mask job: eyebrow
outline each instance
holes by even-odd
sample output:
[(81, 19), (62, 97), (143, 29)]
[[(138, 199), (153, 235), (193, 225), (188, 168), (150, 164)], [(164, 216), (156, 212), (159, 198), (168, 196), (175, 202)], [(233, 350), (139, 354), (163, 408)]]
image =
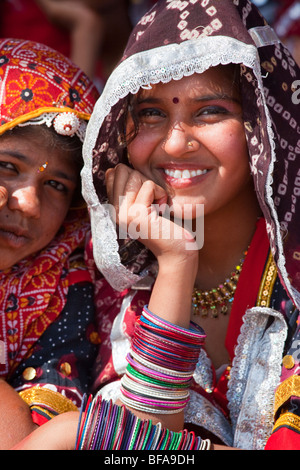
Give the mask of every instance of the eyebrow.
[(218, 100), (231, 101), (238, 103), (240, 103), (240, 101), (236, 98), (231, 95), (229, 95), (225, 93), (215, 93), (217, 94), (209, 95), (205, 95), (200, 97), (196, 97), (195, 100), (196, 101), (202, 102)]
[(9, 150), (0, 150), (0, 155), (9, 155), (25, 162), (29, 160), (27, 156), (17, 151), (12, 150), (8, 149)]
[[(229, 95), (225, 93), (217, 93), (215, 94), (205, 95), (197, 97), (191, 99), (191, 101), (200, 102), (204, 102), (218, 100), (231, 101), (240, 104), (240, 101), (236, 98), (231, 95)], [(136, 103), (139, 104), (147, 103), (151, 103), (155, 104), (160, 102), (165, 99), (163, 98), (149, 97), (141, 98), (137, 97), (136, 99)]]
[(152, 97), (140, 98), (138, 95), (134, 101), (133, 99), (133, 103), (141, 104), (146, 103), (153, 103), (153, 104), (161, 102), (161, 99), (159, 98)]
[[(20, 152), (13, 150), (10, 149), (6, 150), (0, 150), (0, 155), (9, 155), (21, 161), (29, 164), (30, 160), (27, 156)], [(61, 170), (53, 169), (55, 170), (49, 170), (51, 171), (53, 176), (59, 178), (61, 178), (74, 183), (75, 184), (77, 184), (77, 177), (69, 174)]]
[(53, 172), (55, 178), (56, 177), (61, 178), (72, 182), (76, 185), (77, 184), (77, 180), (76, 176), (71, 176), (68, 174), (60, 170)]

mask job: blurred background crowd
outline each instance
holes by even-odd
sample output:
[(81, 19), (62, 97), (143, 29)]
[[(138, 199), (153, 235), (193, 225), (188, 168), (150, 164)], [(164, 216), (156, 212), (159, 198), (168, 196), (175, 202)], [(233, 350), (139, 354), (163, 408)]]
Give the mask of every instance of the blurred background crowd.
[[(28, 39), (43, 43), (61, 52), (70, 58), (86, 72), (88, 76), (94, 80), (100, 92), (107, 78), (121, 56), (132, 27), (156, 0), (0, 0), (0, 37), (6, 37)], [(280, 38), (284, 41), (296, 60), (300, 64), (300, 0), (253, 0), (267, 20), (273, 27)]]

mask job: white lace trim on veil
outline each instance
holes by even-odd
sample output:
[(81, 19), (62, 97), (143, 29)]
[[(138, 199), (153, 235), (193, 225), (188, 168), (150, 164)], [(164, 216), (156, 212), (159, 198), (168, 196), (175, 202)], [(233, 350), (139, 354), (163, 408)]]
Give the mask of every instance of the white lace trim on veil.
[(266, 191), (266, 198), (276, 225), (276, 231), (279, 254), (278, 266), (289, 290), (293, 294), (286, 271), (279, 223), (272, 197), (272, 172), (275, 159), (273, 134), (270, 117), (263, 93), (263, 84), (258, 53), (256, 47), (226, 36), (214, 36), (191, 40), (177, 44), (172, 44), (141, 52), (128, 58), (117, 67), (110, 77), (101, 96), (96, 104), (94, 111), (88, 124), (86, 137), (83, 149), (84, 165), (82, 172), (83, 195), (90, 210), (95, 261), (99, 269), (114, 289), (121, 290), (130, 287), (138, 282), (139, 276), (132, 273), (122, 265), (118, 251), (117, 235), (114, 224), (106, 208), (100, 204), (93, 183), (92, 157), (99, 130), (105, 118), (114, 104), (131, 93), (136, 94), (141, 87), (148, 87), (152, 84), (161, 82), (166, 83), (173, 79), (177, 80), (195, 73), (201, 73), (212, 66), (223, 65), (230, 63), (243, 64), (253, 70), (258, 84), (267, 119), (267, 128), (272, 155), (272, 160), (267, 178)]

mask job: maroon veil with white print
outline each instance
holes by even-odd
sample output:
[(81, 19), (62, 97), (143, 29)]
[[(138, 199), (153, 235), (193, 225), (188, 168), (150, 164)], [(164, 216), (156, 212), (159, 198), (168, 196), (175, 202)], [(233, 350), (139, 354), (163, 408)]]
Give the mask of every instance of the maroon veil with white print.
[(299, 105), (296, 99), (296, 81), (299, 76), (299, 69), (290, 53), (282, 44), (253, 4), (247, 0), (203, 0), (177, 1), (165, 0), (157, 2), (135, 27), (121, 61), (112, 74), (96, 107), (89, 125), (85, 147), (85, 167), (83, 172), (84, 194), (90, 207), (94, 237), (94, 256), (99, 268), (115, 288), (120, 290), (137, 282), (139, 276), (149, 264), (151, 256), (144, 247), (137, 242), (118, 240), (104, 205), (98, 204), (106, 201), (104, 178), (105, 171), (119, 162), (129, 164), (122, 142), (122, 133), (128, 96), (151, 84), (178, 79), (196, 72), (200, 73), (212, 66), (231, 63), (240, 64), (240, 84), (243, 103), (245, 130), (248, 144), (250, 164), (258, 199), (265, 218), (271, 247), (282, 280), (289, 294), (300, 305), (300, 233), (299, 210), (300, 180), (299, 155), (300, 149)]
[[(149, 12), (142, 17), (132, 33), (122, 59), (110, 77), (89, 121), (84, 149), (83, 192), (90, 209), (94, 257), (99, 269), (113, 288), (119, 291), (131, 287), (127, 309), (125, 303), (119, 308), (112, 305), (112, 297), (101, 299), (102, 305), (110, 305), (103, 313), (105, 323), (109, 315), (113, 329), (115, 324), (127, 332), (134, 322), (131, 316), (126, 325), (125, 314), (138, 315), (139, 299), (148, 280), (147, 273), (154, 262), (152, 256), (139, 241), (118, 239), (117, 231), (106, 204), (107, 196), (104, 181), (105, 171), (121, 162), (129, 165), (123, 135), (130, 95), (157, 83), (164, 83), (197, 73), (201, 73), (213, 66), (235, 64), (240, 71), (240, 92), (242, 100), (244, 125), (249, 154), (249, 163), (258, 200), (264, 217), (259, 220), (263, 229), (266, 252), (262, 257), (256, 251), (263, 244), (256, 242), (255, 255), (251, 258), (251, 245), (245, 261), (232, 307), (227, 335), (238, 336), (231, 355), (230, 381), (225, 376), (222, 391), (221, 379), (213, 384), (213, 393), (208, 397), (203, 392), (212, 371), (211, 363), (204, 350), (199, 357), (199, 370), (194, 375), (197, 391), (191, 387), (191, 399), (185, 410), (185, 421), (209, 430), (227, 445), (247, 449), (263, 449), (273, 435), (273, 449), (280, 441), (285, 449), (292, 445), (299, 446), (300, 433), (299, 354), (300, 341), (299, 314), (300, 298), (300, 230), (299, 215), (300, 171), (299, 164), (300, 138), (298, 92), (299, 69), (293, 58), (253, 4), (247, 0), (158, 0)], [(120, 372), (110, 350), (104, 350), (109, 341), (113, 342), (113, 334), (109, 331), (109, 338), (101, 351), (102, 378), (96, 383), (103, 388), (104, 381), (118, 381)], [(266, 258), (270, 246), (276, 264), (274, 289), (270, 288), (272, 300), (268, 305), (258, 302), (258, 291), (269, 282)], [(230, 420), (221, 410), (217, 398), (221, 396), (228, 402)], [(283, 355), (289, 356), (290, 362), (285, 368)], [(252, 273), (246, 265), (250, 258), (253, 266)], [(251, 291), (255, 298), (248, 302), (247, 294)], [(257, 274), (260, 261), (263, 266), (262, 273)], [(246, 286), (241, 291), (243, 272)], [(255, 275), (259, 280), (257, 287), (254, 281)], [(294, 356), (294, 366), (290, 366)], [(286, 432), (284, 441), (282, 431)]]

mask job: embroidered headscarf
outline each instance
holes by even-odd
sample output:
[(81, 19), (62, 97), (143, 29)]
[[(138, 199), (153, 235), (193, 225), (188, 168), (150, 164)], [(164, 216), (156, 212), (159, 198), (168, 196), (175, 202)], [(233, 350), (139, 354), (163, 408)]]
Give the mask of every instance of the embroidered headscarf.
[(297, 96), (297, 77), (299, 80), (299, 69), (293, 58), (253, 4), (247, 0), (192, 0), (186, 1), (160, 0), (155, 3), (150, 11), (141, 18), (132, 33), (122, 59), (110, 77), (89, 122), (84, 150), (85, 165), (82, 173), (84, 196), (90, 208), (95, 259), (99, 268), (113, 286), (120, 290), (136, 283), (149, 265), (148, 251), (136, 241), (117, 240), (116, 230), (105, 205), (106, 193), (104, 182), (105, 171), (119, 162), (128, 163), (126, 148), (119, 144), (124, 126), (124, 116), (129, 94), (135, 94), (141, 88), (202, 72), (213, 66), (239, 63), (244, 126), (249, 150), (250, 165), (259, 202), (265, 219), (272, 252), (276, 261), (281, 279), (294, 302), (300, 305), (300, 233), (299, 210), (300, 180), (299, 162), (300, 142), (299, 112), (300, 106)]
[(98, 95), (97, 91), (88, 77), (74, 64), (61, 54), (45, 45), (29, 41), (14, 39), (2, 39), (0, 43), (0, 135), (17, 125), (23, 125), (32, 121), (38, 124), (46, 123), (48, 126), (52, 125), (59, 134), (72, 136), (76, 133), (83, 142), (86, 124), (89, 118)]
[[(16, 126), (33, 125), (42, 125), (53, 126), (57, 133), (67, 136), (77, 135), (82, 141), (85, 135), (86, 125), (98, 96), (98, 92), (92, 83), (80, 69), (61, 54), (41, 44), (15, 39), (1, 39), (0, 47), (0, 136)], [(5, 365), (1, 359), (0, 375), (7, 376), (13, 372), (20, 362), (29, 355), (31, 349), (42, 334), (61, 312), (66, 302), (69, 283), (69, 256), (83, 244), (90, 227), (86, 208), (71, 208), (58, 234), (47, 247), (9, 269), (0, 272), (0, 339), (5, 342)]]

